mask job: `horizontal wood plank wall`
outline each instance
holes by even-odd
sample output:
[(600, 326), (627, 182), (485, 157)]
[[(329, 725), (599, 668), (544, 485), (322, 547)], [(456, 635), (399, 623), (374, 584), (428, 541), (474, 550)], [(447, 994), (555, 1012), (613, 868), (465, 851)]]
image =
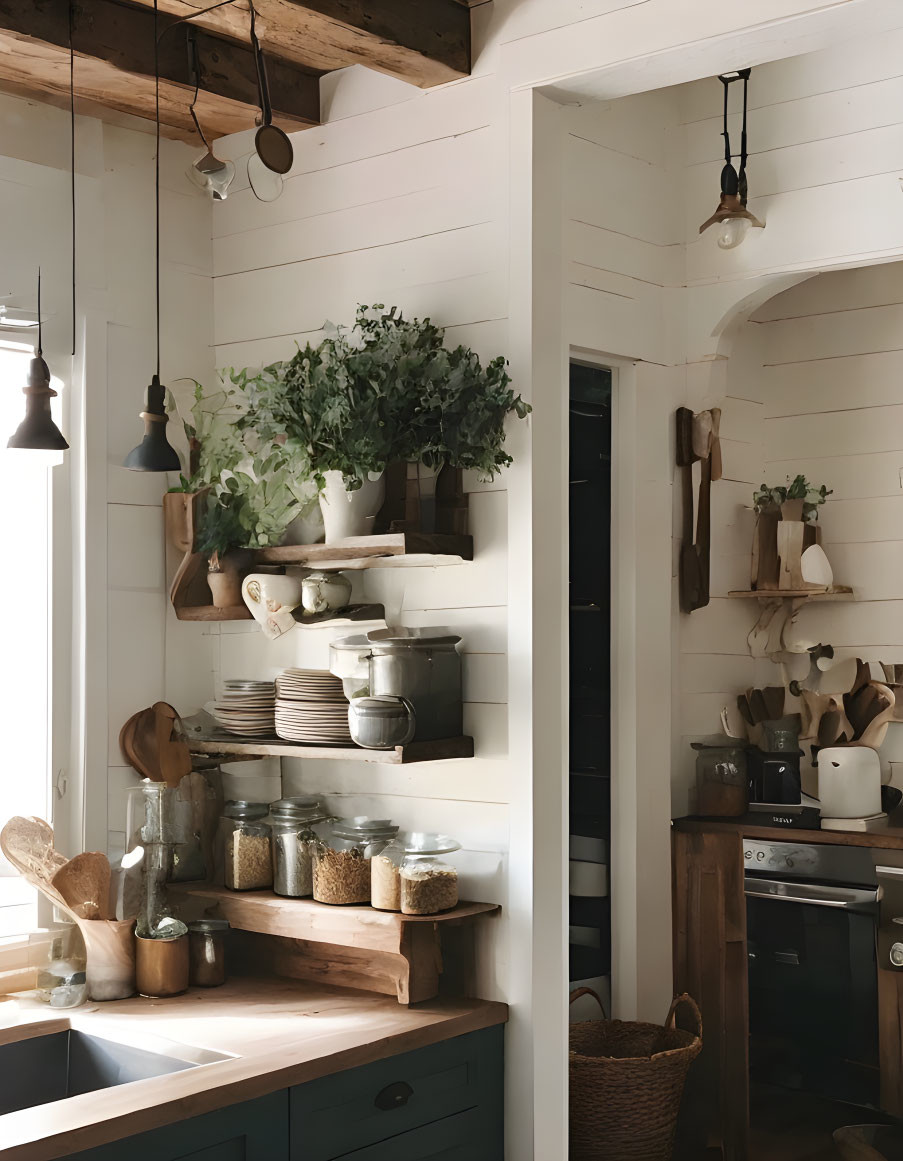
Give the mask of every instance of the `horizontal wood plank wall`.
[[(484, 360), (507, 352), (507, 95), (490, 72), (426, 93), (360, 70), (350, 70), (334, 81), (328, 107), (346, 114), (293, 138), (296, 162), (278, 202), (258, 203), (244, 181), (214, 212), (215, 345), (217, 365), (250, 366), (293, 355), (296, 342), (318, 341), (324, 321), (351, 323), (357, 303), (397, 305), (409, 316), (428, 316), (448, 329), (448, 342), (472, 345)], [(420, 627), (443, 626), (463, 637), (465, 728), (476, 740), (475, 760), (395, 769), (373, 765), (363, 772), (356, 763), (286, 760), (283, 765), (284, 792), (322, 791), (339, 813), (389, 816), (404, 828), (452, 833), (465, 847), (457, 858), (463, 895), (507, 904), (508, 807), (516, 774), (508, 763), (507, 647), (507, 496), (505, 474), (487, 483), (467, 473), (471, 530), (475, 539), (475, 560), (457, 567), (370, 571), (355, 578), (356, 598), (382, 602), (392, 623)], [(288, 665), (327, 667), (329, 640), (349, 630), (299, 630), (272, 644), (251, 624), (225, 623), (214, 628), (217, 675), (271, 674)], [(477, 943), (479, 995), (507, 997), (507, 915), (482, 927)], [(236, 141), (226, 144), (239, 154), (243, 144)]]
[[(812, 605), (800, 612), (796, 637), (833, 643), (839, 657), (857, 655), (869, 660), (903, 662), (903, 435), (899, 386), (903, 357), (900, 323), (903, 318), (903, 262), (820, 275), (770, 301), (753, 316), (763, 352), (763, 381), (766, 391), (764, 427), (768, 478), (780, 481), (801, 471), (816, 484), (823, 481), (834, 490), (820, 514), (824, 545), (838, 582), (854, 586), (856, 601), (826, 611), (826, 606)], [(893, 727), (882, 749), (883, 760), (903, 758), (903, 736)]]

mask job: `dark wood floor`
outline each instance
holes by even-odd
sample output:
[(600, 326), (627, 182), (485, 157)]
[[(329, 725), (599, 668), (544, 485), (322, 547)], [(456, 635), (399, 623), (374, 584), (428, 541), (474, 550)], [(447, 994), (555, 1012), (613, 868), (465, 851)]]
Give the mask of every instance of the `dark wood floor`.
[(832, 1102), (810, 1095), (756, 1085), (751, 1089), (751, 1161), (838, 1161), (839, 1156), (833, 1144), (832, 1135), (834, 1129), (846, 1125), (878, 1122), (888, 1120), (877, 1113)]

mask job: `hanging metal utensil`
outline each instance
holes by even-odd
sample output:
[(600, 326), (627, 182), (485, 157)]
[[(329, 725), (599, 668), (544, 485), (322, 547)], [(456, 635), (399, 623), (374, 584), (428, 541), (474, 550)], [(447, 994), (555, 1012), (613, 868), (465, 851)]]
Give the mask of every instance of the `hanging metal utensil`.
[(290, 171), (293, 161), (293, 147), (289, 138), (284, 131), (272, 123), (272, 112), (265, 63), (255, 27), (256, 12), (253, 3), (250, 7), (250, 35), (257, 73), (260, 107), (262, 123), (258, 129), (255, 138), (256, 153), (266, 168), (276, 174), (283, 175)]
[(202, 129), (196, 113), (196, 104), (198, 99), (200, 83), (200, 68), (195, 27), (188, 25), (187, 41), (190, 76), (194, 83), (194, 94), (190, 107), (190, 113), (197, 132), (206, 149), (206, 153), (189, 167), (186, 174), (192, 182), (201, 189), (212, 194), (213, 200), (226, 200), (228, 189), (235, 175), (235, 166), (231, 161), (218, 159), (215, 155)]

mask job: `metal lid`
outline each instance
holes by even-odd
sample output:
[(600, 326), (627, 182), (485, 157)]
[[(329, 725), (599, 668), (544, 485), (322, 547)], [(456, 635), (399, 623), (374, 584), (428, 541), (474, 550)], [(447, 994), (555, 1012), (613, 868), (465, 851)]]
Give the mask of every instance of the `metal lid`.
[(224, 816), (229, 818), (253, 820), (263, 818), (269, 811), (268, 804), (243, 800), (229, 800), (224, 805)]
[(210, 917), (194, 921), (188, 924), (188, 930), (190, 934), (211, 934), (224, 932), (230, 928), (230, 924), (227, 920)]
[(364, 718), (373, 718), (397, 720), (407, 720), (412, 716), (409, 708), (400, 697), (388, 695), (353, 698), (350, 703), (350, 708), (353, 713)]
[(332, 826), (332, 833), (340, 838), (356, 840), (360, 839), (371, 841), (375, 839), (392, 838), (397, 834), (399, 828), (387, 819), (375, 819), (364, 816), (357, 816), (352, 818), (338, 819)]

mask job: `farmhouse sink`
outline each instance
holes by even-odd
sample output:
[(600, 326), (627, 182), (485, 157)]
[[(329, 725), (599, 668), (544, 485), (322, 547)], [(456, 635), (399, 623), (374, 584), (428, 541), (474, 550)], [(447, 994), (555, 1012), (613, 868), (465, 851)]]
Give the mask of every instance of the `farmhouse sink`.
[(4, 1077), (0, 1090), (0, 1115), (91, 1092), (164, 1075), (227, 1059), (219, 1054), (171, 1044), (166, 1051), (155, 1051), (116, 1042), (69, 1028), (0, 1045), (0, 1076)]

